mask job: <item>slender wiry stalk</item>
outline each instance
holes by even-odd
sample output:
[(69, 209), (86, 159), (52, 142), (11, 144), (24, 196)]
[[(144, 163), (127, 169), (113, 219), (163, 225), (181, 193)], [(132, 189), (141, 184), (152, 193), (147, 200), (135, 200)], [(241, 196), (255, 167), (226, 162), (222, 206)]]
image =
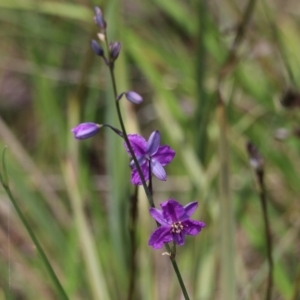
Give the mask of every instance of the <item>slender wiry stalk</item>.
[[(119, 101), (115, 101), (118, 118), (120, 123), (121, 129), (123, 133), (125, 142), (133, 159), (139, 175), (141, 179), (150, 207), (155, 207), (154, 203), (153, 198), (148, 188), (142, 172), (137, 160), (134, 152), (129, 141), (126, 130), (123, 120), (120, 107)], [(115, 77), (114, 72), (114, 63), (111, 61), (108, 65), (111, 79), (113, 87), (113, 91), (115, 99), (116, 99), (118, 95)], [(108, 54), (109, 52), (109, 46), (106, 34), (105, 36), (105, 41), (107, 49)]]
[(130, 220), (129, 229), (130, 243), (131, 249), (130, 256), (131, 254), (130, 260), (130, 264), (129, 285), (128, 295), (127, 299), (129, 300), (134, 299), (135, 287), (135, 278), (137, 266), (136, 263), (136, 253), (137, 249), (136, 236), (136, 231), (137, 225), (136, 227), (138, 216), (138, 186), (135, 186), (134, 193), (131, 197), (130, 206)]
[[(4, 174), (0, 174), (0, 180), (2, 185), (5, 190), (15, 209), (30, 237), (35, 245), (37, 250), (54, 285), (59, 295), (59, 299), (65, 300), (69, 299), (65, 291), (57, 277), (42, 247), (39, 242), (38, 238), (36, 237), (27, 220), (22, 212), (19, 207), (17, 202), (12, 194), (8, 184), (7, 185), (6, 172), (7, 171), (3, 170)], [(3, 165), (3, 169), (5, 168)]]
[[(129, 141), (126, 130), (123, 120), (120, 107), (119, 101), (115, 101), (116, 105), (116, 108), (122, 132), (123, 132), (125, 142), (129, 150), (131, 156), (134, 162), (142, 182), (143, 187), (145, 191), (150, 207), (155, 208), (155, 205), (153, 199), (152, 193), (147, 185), (141, 169), (138, 162), (134, 152)], [(170, 259), (175, 272), (179, 283), (183, 293), (185, 300), (189, 300), (189, 297), (179, 269), (176, 261), (174, 256), (172, 256), (171, 248), (166, 242), (165, 246), (167, 250), (170, 254)], [(113, 87), (113, 92), (116, 100), (118, 95), (117, 89), (114, 71), (114, 63), (109, 56), (108, 66)], [(110, 53), (109, 49), (109, 45), (106, 33), (105, 36), (105, 42), (108, 55)], [(151, 178), (151, 176), (148, 177)]]
[(267, 288), (265, 300), (271, 300), (272, 295), (273, 277), (273, 268), (272, 247), (272, 241), (270, 228), (268, 216), (267, 211), (267, 205), (265, 189), (264, 178), (264, 174), (263, 170), (258, 170), (256, 173), (260, 189), (260, 193), (259, 193), (262, 210), (263, 214), (263, 218), (265, 230), (266, 241), (267, 253), (267, 257), (269, 268), (267, 284)]
[(165, 244), (165, 246), (168, 252), (171, 253), (170, 260), (174, 269), (175, 272), (177, 276), (178, 281), (181, 287), (183, 294), (185, 298), (185, 300), (189, 300), (190, 299), (184, 284), (180, 271), (176, 262), (175, 257), (174, 258), (172, 254), (171, 247), (170, 248), (169, 244)]
[(266, 16), (266, 18), (269, 23), (269, 27), (271, 28), (273, 36), (274, 41), (277, 47), (282, 60), (284, 65), (285, 65), (288, 76), (289, 84), (291, 84), (296, 87), (298, 84), (298, 82), (295, 76), (289, 63), (288, 56), (289, 55), (287, 51), (286, 51), (282, 42), (281, 34), (276, 22), (274, 18), (271, 14), (271, 10), (265, 0), (263, 0), (262, 3)]
[(266, 295), (265, 300), (271, 300), (272, 295), (273, 277), (273, 269), (272, 246), (272, 241), (270, 228), (268, 216), (267, 211), (267, 204), (265, 188), (264, 179), (264, 162), (263, 158), (256, 147), (249, 141), (246, 145), (250, 161), (250, 165), (252, 166), (255, 171), (256, 176), (259, 187), (259, 195), (262, 208), (264, 226), (265, 228), (265, 233), (267, 253), (267, 257), (269, 269), (268, 275)]
[(153, 191), (152, 178), (151, 163), (151, 161), (149, 161), (149, 179), (148, 188), (153, 198)]
[(249, 0), (248, 4), (247, 5), (243, 14), (242, 21), (239, 25), (236, 32), (235, 38), (232, 44), (229, 52), (225, 61), (222, 66), (221, 70), (219, 74), (219, 80), (218, 78), (219, 83), (220, 83), (223, 77), (228, 74), (228, 72), (233, 69), (232, 68), (235, 64), (237, 60), (237, 52), (238, 48), (243, 40), (248, 25), (250, 21), (253, 14), (256, 2), (256, 0)]

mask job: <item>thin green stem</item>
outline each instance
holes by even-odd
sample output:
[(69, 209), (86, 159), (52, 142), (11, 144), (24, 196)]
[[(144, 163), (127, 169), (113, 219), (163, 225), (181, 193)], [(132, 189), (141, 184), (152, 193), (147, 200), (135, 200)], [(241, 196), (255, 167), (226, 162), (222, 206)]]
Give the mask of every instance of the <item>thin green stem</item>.
[(172, 264), (173, 268), (175, 272), (179, 283), (183, 294), (185, 299), (185, 300), (189, 300), (190, 299), (184, 283), (179, 269), (177, 263), (175, 259), (175, 257), (173, 257), (173, 254), (170, 246), (168, 245), (170, 244), (165, 243), (165, 246), (168, 252), (169, 254), (170, 252), (170, 260)]
[[(40, 256), (52, 281), (58, 292), (60, 296), (61, 297), (58, 299), (67, 300), (69, 299), (61, 284), (56, 275), (44, 251), (26, 219), (19, 207), (17, 203), (17, 202), (12, 194), (8, 185), (2, 180), (1, 181), (2, 185), (11, 201), (17, 213), (26, 229), (35, 245)], [(1, 177), (2, 179), (2, 174)]]

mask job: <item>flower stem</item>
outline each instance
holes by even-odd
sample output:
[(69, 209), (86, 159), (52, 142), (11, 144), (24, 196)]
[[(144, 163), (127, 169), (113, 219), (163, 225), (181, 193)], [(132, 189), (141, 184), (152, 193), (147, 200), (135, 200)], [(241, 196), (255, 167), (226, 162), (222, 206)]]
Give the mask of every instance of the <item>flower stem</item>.
[(148, 188), (153, 198), (153, 192), (152, 177), (151, 162), (149, 159), (149, 179)]
[(137, 249), (136, 236), (136, 231), (137, 225), (136, 227), (138, 216), (138, 186), (135, 186), (134, 193), (131, 197), (130, 206), (130, 221), (129, 228), (130, 242), (131, 250), (130, 265), (129, 286), (128, 295), (127, 299), (129, 300), (134, 299), (135, 285), (135, 278), (137, 266), (136, 265), (136, 253)]
[(0, 174), (0, 180), (2, 185), (11, 201), (17, 213), (35, 245), (38, 252), (52, 281), (57, 291), (60, 296), (59, 299), (65, 300), (69, 299), (66, 293), (56, 275), (43, 249), (34, 233), (18, 205), (17, 202), (12, 194), (10, 189), (4, 178), (4, 175)]
[[(118, 117), (120, 123), (121, 129), (123, 133), (125, 142), (129, 150), (131, 156), (134, 162), (142, 182), (143, 187), (145, 191), (150, 207), (155, 208), (155, 206), (152, 193), (153, 193), (152, 186), (152, 174), (149, 174), (149, 188), (147, 185), (141, 169), (134, 152), (128, 138), (125, 126), (123, 120), (120, 107), (119, 101), (115, 100)], [(185, 299), (185, 300), (189, 300), (189, 297), (178, 267), (175, 257), (170, 256), (170, 259), (178, 280)], [(116, 100), (118, 95), (115, 76), (114, 71), (114, 63), (109, 56), (108, 65), (109, 70), (111, 79), (113, 87), (113, 92)], [(105, 42), (108, 55), (110, 54), (109, 48), (109, 44), (107, 39), (107, 35), (105, 33)], [(165, 246), (168, 252), (172, 254), (170, 246), (166, 242)]]
[(265, 299), (267, 300), (271, 300), (272, 293), (273, 279), (273, 267), (272, 248), (272, 244), (271, 233), (268, 216), (267, 211), (267, 205), (265, 188), (264, 179), (264, 162), (263, 158), (256, 147), (249, 141), (248, 141), (246, 145), (247, 150), (249, 156), (250, 164), (255, 171), (256, 177), (259, 187), (259, 193), (260, 199), (263, 215), (263, 220), (265, 229), (265, 233), (267, 253), (267, 257), (269, 268), (268, 278), (267, 283), (267, 289)]
[(272, 247), (272, 241), (270, 228), (268, 216), (267, 211), (267, 205), (265, 189), (264, 180), (264, 174), (263, 170), (258, 170), (256, 173), (260, 189), (260, 200), (262, 208), (266, 239), (267, 253), (267, 257), (269, 268), (267, 284), (267, 288), (265, 300), (271, 300), (272, 295), (273, 277), (273, 268)]
[[(141, 179), (143, 187), (145, 191), (150, 207), (155, 207), (154, 203), (153, 198), (148, 188), (144, 177), (136, 157), (128, 138), (125, 126), (123, 120), (120, 107), (119, 101), (115, 100), (116, 108), (122, 132), (123, 132), (125, 142), (128, 148), (133, 159), (139, 175)], [(116, 99), (118, 95), (115, 77), (114, 72), (114, 61), (113, 63), (109, 57), (109, 61), (108, 66), (112, 83), (113, 87), (113, 91), (115, 99)], [(107, 35), (105, 33), (105, 42), (108, 54), (110, 53), (109, 48), (109, 44), (107, 39)]]
[(179, 269), (177, 263), (175, 259), (175, 257), (173, 257), (171, 247), (170, 248), (169, 244), (165, 243), (165, 246), (167, 250), (171, 255), (170, 256), (170, 260), (172, 264), (173, 268), (175, 272), (179, 283), (183, 294), (185, 299), (185, 300), (189, 300), (190, 299), (184, 283)]

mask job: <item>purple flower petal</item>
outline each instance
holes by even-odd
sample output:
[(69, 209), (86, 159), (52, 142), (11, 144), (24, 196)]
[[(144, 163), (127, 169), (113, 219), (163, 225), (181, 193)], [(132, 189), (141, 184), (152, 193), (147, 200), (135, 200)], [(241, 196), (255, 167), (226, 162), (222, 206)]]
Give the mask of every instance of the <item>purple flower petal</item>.
[(188, 219), (188, 217), (185, 212), (184, 208), (181, 204), (176, 201), (172, 199), (169, 199), (168, 201), (161, 203), (161, 206), (163, 211), (163, 215), (165, 219), (166, 219), (168, 223), (174, 223), (180, 221), (182, 221)]
[(168, 146), (166, 145), (162, 145), (164, 146), (160, 146), (156, 153), (152, 156), (154, 158), (161, 163), (162, 166), (164, 166), (170, 163), (173, 159), (176, 153), (175, 151)]
[[(137, 134), (129, 134), (128, 137), (129, 141), (136, 156), (144, 156), (146, 152), (145, 151), (147, 147), (147, 141), (141, 136)], [(124, 146), (126, 150), (129, 154), (130, 156), (130, 152), (127, 146), (126, 142), (124, 142)]]
[(148, 243), (148, 245), (152, 246), (154, 249), (158, 249), (162, 247), (164, 243), (165, 243), (169, 242), (173, 240), (173, 236), (172, 235), (170, 226), (161, 226), (154, 231), (150, 237)]
[[(131, 179), (131, 183), (135, 185), (142, 185), (142, 180), (141, 180), (137, 170), (135, 167), (133, 170), (132, 168)], [(149, 178), (149, 169), (148, 164), (144, 164), (143, 166), (140, 166), (145, 179), (146, 182)]]
[(165, 181), (167, 177), (166, 173), (163, 167), (158, 161), (154, 160), (151, 159), (151, 170), (154, 175), (159, 179)]
[(159, 148), (160, 144), (160, 132), (158, 131), (154, 131), (150, 136), (147, 142), (147, 144), (146, 153), (151, 156), (152, 156), (156, 153)]
[(194, 213), (198, 206), (198, 202), (192, 202), (190, 203), (185, 206), (184, 207), (186, 213), (189, 217)]
[(82, 123), (78, 125), (74, 128), (71, 131), (76, 139), (86, 139), (95, 135), (98, 133), (101, 127), (99, 124), (92, 123), (90, 122), (85, 122), (87, 123)]
[(171, 226), (166, 222), (166, 220), (163, 215), (163, 212), (161, 210), (154, 208), (150, 208), (149, 211), (151, 215), (159, 224), (163, 225), (167, 225)]
[(191, 235), (196, 235), (206, 226), (204, 222), (203, 222), (192, 220), (191, 221), (190, 219), (183, 222), (182, 223), (183, 227), (184, 225), (184, 229), (186, 233), (186, 234)]
[(182, 232), (178, 234), (176, 233), (177, 234), (173, 234), (173, 239), (175, 243), (181, 246), (182, 245), (185, 243), (185, 236), (184, 232)]

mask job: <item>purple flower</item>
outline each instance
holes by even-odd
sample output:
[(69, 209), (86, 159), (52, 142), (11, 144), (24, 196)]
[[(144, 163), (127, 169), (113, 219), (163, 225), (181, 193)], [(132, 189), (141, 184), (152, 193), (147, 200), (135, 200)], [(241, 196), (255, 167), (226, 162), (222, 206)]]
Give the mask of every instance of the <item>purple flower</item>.
[(177, 244), (181, 246), (185, 243), (185, 235), (196, 235), (205, 227), (205, 223), (199, 221), (191, 220), (190, 217), (194, 212), (198, 206), (198, 202), (192, 202), (184, 206), (183, 206), (175, 200), (170, 199), (160, 204), (162, 210), (154, 208), (150, 208), (150, 214), (161, 226), (156, 229), (152, 234), (147, 244), (151, 246), (155, 249), (158, 249), (162, 247), (164, 243), (167, 243), (173, 241)]
[[(150, 136), (147, 142), (142, 136), (136, 134), (128, 135), (129, 141), (137, 159), (142, 172), (146, 182), (149, 178), (149, 163), (151, 167), (151, 172), (159, 179), (165, 181), (167, 177), (166, 173), (163, 167), (171, 162), (175, 155), (175, 151), (166, 145), (160, 146), (160, 135), (159, 131), (154, 131)], [(141, 185), (142, 183), (133, 159), (130, 164), (132, 169), (131, 180), (132, 184), (137, 185)], [(125, 142), (124, 145), (127, 151), (130, 155), (130, 152)]]
[(89, 122), (85, 123), (82, 123), (78, 125), (74, 128), (71, 131), (76, 139), (86, 139), (91, 137), (97, 134), (99, 131), (101, 127), (101, 125)]

